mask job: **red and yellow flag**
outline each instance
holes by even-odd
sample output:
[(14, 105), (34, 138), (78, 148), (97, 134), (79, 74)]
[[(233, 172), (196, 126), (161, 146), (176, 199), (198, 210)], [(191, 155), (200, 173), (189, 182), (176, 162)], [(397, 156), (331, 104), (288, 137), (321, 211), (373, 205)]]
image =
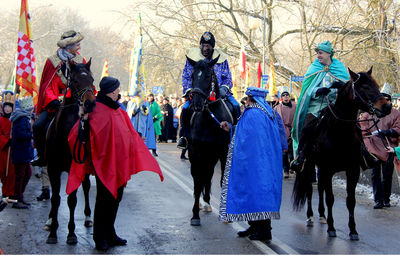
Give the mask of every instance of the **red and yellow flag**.
[(103, 77), (107, 77), (109, 76), (108, 69), (108, 61), (106, 57), (103, 67), (101, 76), (101, 80)]
[(267, 85), (269, 92), (268, 96), (271, 97), (272, 97), (277, 94), (277, 90), (275, 82), (274, 64), (272, 60), (270, 63), (270, 71)]
[(30, 22), (30, 17), (27, 0), (21, 0), (20, 19), (19, 23), (18, 38), (18, 49), (16, 71), (16, 83), (20, 88), (20, 97), (32, 96), (34, 105), (36, 105), (38, 97), (38, 87), (36, 83), (36, 69), (34, 52), (32, 39), (31, 41), (32, 34)]
[(246, 69), (246, 75), (245, 84), (246, 90), (250, 85), (250, 70), (248, 65)]

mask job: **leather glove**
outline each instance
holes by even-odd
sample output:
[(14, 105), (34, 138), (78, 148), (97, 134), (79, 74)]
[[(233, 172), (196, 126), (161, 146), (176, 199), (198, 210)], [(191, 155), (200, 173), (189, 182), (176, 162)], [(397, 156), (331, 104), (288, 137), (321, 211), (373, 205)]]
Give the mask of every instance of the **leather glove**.
[(60, 104), (59, 100), (56, 99), (52, 101), (47, 105), (47, 109), (55, 110), (59, 110), (57, 109), (59, 108), (61, 104)]
[(157, 118), (155, 117), (153, 117), (153, 123), (157, 121)]
[(379, 135), (383, 137), (387, 136), (385, 137), (398, 138), (399, 136), (399, 135), (395, 130), (391, 129), (386, 129), (388, 130), (380, 130)]
[(147, 110), (147, 107), (144, 105), (142, 105), (142, 109), (145, 114)]
[(316, 95), (315, 93), (316, 97), (323, 95), (321, 96), (326, 96), (330, 91), (330, 89), (328, 88), (320, 88), (316, 91)]

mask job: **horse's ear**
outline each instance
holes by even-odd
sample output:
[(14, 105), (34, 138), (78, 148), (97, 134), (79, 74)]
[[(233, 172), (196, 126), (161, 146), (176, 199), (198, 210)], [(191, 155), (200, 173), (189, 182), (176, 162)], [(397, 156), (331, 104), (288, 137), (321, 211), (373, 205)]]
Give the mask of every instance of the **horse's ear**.
[(85, 64), (86, 68), (90, 71), (91, 61), (92, 58), (90, 58), (88, 62)]
[(74, 70), (76, 66), (77, 65), (73, 62), (69, 62), (69, 67), (70, 71), (74, 71)]
[(197, 62), (191, 59), (187, 56), (186, 57), (190, 65), (192, 65), (194, 67), (196, 63)]
[(208, 63), (209, 67), (211, 68), (217, 63), (220, 56), (219, 54), (216, 58)]
[(367, 72), (367, 74), (371, 76), (372, 75), (372, 71), (373, 67), (372, 65), (371, 67)]
[(355, 73), (349, 68), (348, 67), (349, 73), (350, 75), (352, 80), (355, 81), (357, 80), (359, 76), (357, 76), (359, 75)]

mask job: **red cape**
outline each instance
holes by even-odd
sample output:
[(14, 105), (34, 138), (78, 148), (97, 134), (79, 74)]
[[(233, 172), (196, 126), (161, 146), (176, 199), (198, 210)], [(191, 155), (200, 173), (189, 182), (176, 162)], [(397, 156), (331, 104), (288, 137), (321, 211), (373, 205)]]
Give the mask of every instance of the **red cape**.
[[(77, 189), (83, 181), (86, 173), (96, 174), (101, 181), (116, 199), (118, 188), (127, 183), (131, 175), (144, 171), (151, 171), (159, 174), (161, 181), (163, 181), (163, 175), (157, 162), (151, 154), (140, 136), (134, 129), (130, 120), (126, 112), (120, 108), (116, 110), (108, 107), (98, 101), (94, 110), (90, 115), (90, 145), (91, 163), (88, 158), (84, 164), (77, 164), (73, 160), (69, 174), (66, 192), (69, 194)], [(79, 120), (70, 131), (68, 141), (72, 152), (78, 131)]]
[[(11, 130), (11, 123), (9, 119), (4, 117), (0, 117), (0, 179), (2, 183), (2, 195), (6, 197), (14, 196), (15, 175), (14, 166), (11, 160), (11, 153), (9, 157), (8, 155), (10, 147), (6, 148), (5, 147), (10, 138)], [(7, 159), (8, 157), (8, 173), (6, 177)]]

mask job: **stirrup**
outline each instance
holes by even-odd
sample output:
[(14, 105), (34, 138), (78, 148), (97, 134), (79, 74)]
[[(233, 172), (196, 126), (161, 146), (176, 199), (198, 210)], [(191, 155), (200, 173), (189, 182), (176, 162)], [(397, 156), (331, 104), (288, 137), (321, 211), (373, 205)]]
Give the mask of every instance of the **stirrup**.
[(186, 137), (181, 137), (178, 142), (177, 147), (177, 148), (182, 149), (187, 149), (188, 143), (188, 142)]

